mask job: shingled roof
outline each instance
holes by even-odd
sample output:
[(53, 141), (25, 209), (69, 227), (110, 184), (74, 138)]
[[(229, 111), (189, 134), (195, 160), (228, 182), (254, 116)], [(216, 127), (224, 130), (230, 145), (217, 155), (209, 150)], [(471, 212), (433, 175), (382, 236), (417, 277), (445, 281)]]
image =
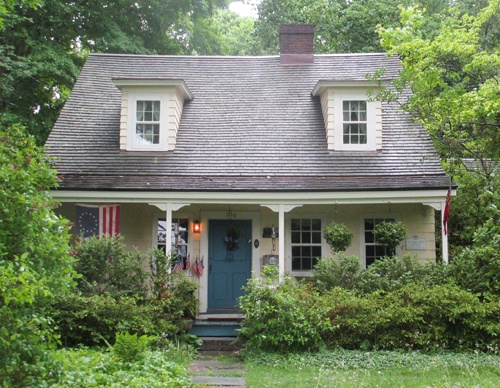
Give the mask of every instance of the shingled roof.
[[(49, 154), (59, 157), (56, 167), (62, 179), (60, 189), (79, 190), (216, 191), (270, 192), (275, 191), (331, 191), (427, 189), (448, 188), (449, 181), (442, 169), (431, 140), (423, 128), (413, 122), (410, 115), (402, 112), (396, 103), (383, 103), (383, 146), (381, 151), (353, 152), (328, 150), (319, 97), (312, 96), (311, 92), (320, 80), (349, 81), (366, 80), (366, 74), (385, 68), (384, 80), (394, 80), (400, 67), (399, 59), (379, 54), (314, 55), (314, 64), (290, 66), (281, 65), (279, 56), (252, 57), (159, 56), (94, 54), (90, 55), (63, 110), (47, 142)], [(120, 151), (119, 138), (121, 93), (113, 83), (112, 78), (182, 79), (193, 94), (193, 101), (186, 101), (182, 114), (175, 150), (162, 152)]]

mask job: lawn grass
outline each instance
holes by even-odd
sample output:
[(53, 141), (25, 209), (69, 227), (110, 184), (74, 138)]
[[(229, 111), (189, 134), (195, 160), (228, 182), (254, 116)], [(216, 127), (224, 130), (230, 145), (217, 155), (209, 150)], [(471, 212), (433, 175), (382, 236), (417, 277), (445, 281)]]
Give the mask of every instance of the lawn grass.
[(394, 387), (500, 387), (500, 357), (496, 355), (451, 353), (427, 354), (412, 352), (369, 352), (340, 350), (315, 354), (276, 355), (263, 353), (253, 353), (246, 356), (247, 386), (251, 388), (270, 387)]

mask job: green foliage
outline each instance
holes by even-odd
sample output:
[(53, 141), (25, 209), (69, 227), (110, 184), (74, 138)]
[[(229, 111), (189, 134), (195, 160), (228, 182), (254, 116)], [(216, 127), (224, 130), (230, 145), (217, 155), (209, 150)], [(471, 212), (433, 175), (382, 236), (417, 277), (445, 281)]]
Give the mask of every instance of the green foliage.
[(347, 256), (341, 255), (338, 260), (332, 257), (326, 258), (321, 258), (313, 270), (312, 280), (320, 288), (327, 290), (337, 287), (341, 287), (347, 289), (353, 289), (356, 284), (355, 282), (361, 270), (360, 259), (356, 256)]
[[(240, 305), (247, 318), (243, 324), (240, 336), (246, 343), (248, 349), (261, 349), (284, 352), (299, 350), (315, 350), (323, 348), (367, 349), (421, 349), (425, 350), (448, 349), (498, 351), (500, 344), (497, 335), (499, 328), (500, 298), (491, 291), (488, 298), (481, 298), (463, 287), (463, 283), (472, 284), (472, 280), (461, 279), (465, 271), (460, 272), (442, 265), (420, 265), (411, 255), (402, 258), (387, 257), (374, 263), (366, 269), (359, 269), (359, 258), (342, 256), (339, 262), (331, 258), (321, 260), (314, 270), (313, 282), (298, 283), (290, 279), (278, 285), (273, 285), (264, 279), (253, 279), (249, 281), (245, 295), (240, 298)], [(490, 266), (481, 273), (490, 273), (486, 281), (478, 284), (496, 285), (493, 273), (498, 267)], [(480, 271), (469, 264), (465, 269), (471, 273)], [(498, 255), (493, 248), (490, 253)]]
[(385, 257), (377, 260), (365, 270), (361, 271), (359, 275), (356, 279), (352, 288), (361, 294), (365, 294), (380, 291), (394, 291), (411, 284), (428, 285), (441, 284), (451, 280), (447, 279), (447, 268), (442, 265), (437, 265), (430, 263), (423, 265), (418, 262), (412, 255), (407, 254), (400, 258), (395, 256), (391, 257)]
[(173, 319), (184, 318), (195, 318), (198, 310), (198, 301), (194, 294), (198, 287), (197, 283), (195, 282), (183, 272), (170, 271), (172, 265), (176, 260), (175, 255), (171, 254), (166, 255), (162, 250), (157, 249), (149, 252), (148, 256), (151, 291), (152, 297), (156, 299), (156, 303), (162, 306), (166, 313), (170, 315)]
[(487, 298), (498, 297), (500, 292), (500, 209), (496, 204), (500, 203), (500, 194), (497, 187), (492, 191), (488, 193), (493, 197), (492, 204), (487, 208), (488, 220), (478, 229), (474, 235), (474, 240), (471, 247), (465, 249), (452, 260), (450, 264), (450, 271), (457, 284), (463, 288)]
[[(198, 303), (194, 293), (198, 285), (183, 273), (169, 272), (171, 260), (160, 250), (150, 252), (148, 256), (151, 269), (150, 278), (146, 280), (141, 266), (146, 257), (135, 252), (125, 252), (120, 239), (114, 238), (97, 237), (83, 240), (77, 244), (75, 255), (79, 258), (78, 269), (82, 276), (79, 283), (79, 291), (58, 300), (52, 305), (52, 316), (58, 327), (62, 342), (66, 346), (75, 346), (79, 345), (98, 346), (113, 343), (117, 334), (126, 331), (132, 334), (157, 336), (168, 340), (189, 339), (185, 333), (189, 328), (187, 321), (180, 318), (193, 318), (197, 313)], [(151, 295), (146, 298), (146, 290), (148, 283), (151, 287)]]
[(163, 334), (173, 338), (181, 334), (179, 329), (170, 316), (166, 315), (162, 307), (152, 303), (146, 303), (142, 300), (132, 297), (125, 297), (115, 298), (105, 294), (88, 296), (77, 294), (73, 294), (60, 299), (53, 305), (52, 316), (58, 328), (63, 346), (72, 346), (82, 345), (91, 346), (101, 346), (113, 343), (117, 333), (126, 331), (134, 334), (159, 336)]
[(49, 196), (50, 187), (56, 186), (56, 173), (51, 167), (51, 160), (44, 155), (43, 150), (36, 146), (33, 138), (25, 135), (20, 125), (0, 129), (0, 221), (0, 334), (0, 379), (5, 386), (24, 384), (29, 377), (41, 373), (35, 363), (46, 358), (46, 350), (58, 343), (45, 310), (50, 301), (67, 292), (74, 283), (73, 260), (69, 254), (69, 229), (67, 221), (58, 217), (53, 210), (58, 204)]
[[(136, 1), (124, 0), (110, 2), (95, 1), (36, 1), (11, 0), (0, 2), (0, 110), (0, 124), (23, 123), (36, 138), (38, 145), (44, 144), (49, 134), (89, 52), (144, 54), (209, 54), (219, 43), (210, 23), (214, 10), (227, 6), (227, 0), (196, 0), (188, 1), (168, 0), (158, 1), (140, 0)], [(213, 41), (202, 38), (212, 34)]]
[(353, 237), (353, 233), (347, 226), (343, 224), (339, 224), (332, 222), (324, 228), (323, 236), (325, 240), (332, 250), (334, 252), (344, 252), (350, 245), (352, 241)]
[(130, 334), (126, 332), (124, 333), (117, 333), (116, 336), (115, 343), (112, 349), (114, 355), (122, 361), (131, 363), (132, 362), (138, 362), (144, 358), (151, 345), (156, 338), (144, 335), (138, 337), (137, 334)]
[(395, 251), (400, 242), (406, 238), (407, 233), (407, 229), (405, 225), (401, 222), (387, 221), (383, 221), (374, 226), (373, 233), (376, 243), (387, 248), (387, 249), (391, 254), (395, 254)]
[(426, 21), (425, 15), (417, 8), (402, 9), (402, 26), (397, 28), (388, 27), (379, 29), (383, 47), (391, 54), (397, 54), (402, 58), (403, 70), (395, 87), (402, 93), (408, 85), (413, 92), (404, 106), (406, 110), (414, 113), (416, 118), (424, 125), (433, 138), (442, 159), (453, 165), (461, 165), (465, 158), (472, 158), (482, 164), (488, 159), (500, 160), (500, 118), (499, 85), (497, 81), (500, 70), (500, 59), (497, 21), (500, 13), (500, 6), (497, 1), (489, 1), (487, 5), (475, 15), (459, 8), (441, 21), (437, 35), (432, 38), (426, 38), (422, 31), (422, 26)]
[(84, 348), (68, 350), (59, 350), (53, 354), (60, 366), (60, 372), (46, 379), (41, 386), (47, 386), (58, 388), (73, 386), (88, 387), (130, 387), (134, 388), (145, 387), (157, 388), (170, 387), (174, 388), (195, 387), (190, 380), (185, 365), (176, 362), (171, 353), (162, 351), (145, 351), (142, 357), (134, 362), (124, 362), (116, 356), (115, 352), (105, 352)]
[(78, 262), (75, 267), (78, 273), (82, 275), (78, 283), (78, 288), (85, 294), (101, 294), (108, 293), (115, 296), (130, 295), (145, 296), (146, 292), (146, 288), (145, 281), (147, 276), (142, 267), (142, 263), (144, 259), (138, 251), (131, 252), (127, 252), (125, 246), (122, 242), (124, 238), (118, 237), (94, 236), (89, 238), (81, 239), (75, 244), (74, 255)]
[(319, 323), (316, 311), (308, 307), (314, 304), (314, 295), (307, 292), (292, 279), (287, 277), (279, 286), (271, 286), (268, 281), (258, 279), (250, 279), (245, 289), (245, 294), (239, 298), (240, 307), (246, 318), (242, 324), (239, 336), (246, 344), (250, 348), (273, 351), (308, 350), (318, 350), (322, 344), (319, 332), (315, 326)]

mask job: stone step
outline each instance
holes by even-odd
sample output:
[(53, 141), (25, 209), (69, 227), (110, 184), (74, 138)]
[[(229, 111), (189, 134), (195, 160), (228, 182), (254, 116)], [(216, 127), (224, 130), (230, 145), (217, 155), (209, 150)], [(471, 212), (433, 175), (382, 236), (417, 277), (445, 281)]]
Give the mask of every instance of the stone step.
[(195, 320), (189, 332), (191, 334), (195, 335), (199, 337), (236, 337), (241, 326), (238, 321), (216, 320)]
[(238, 342), (235, 342), (236, 338), (234, 337), (201, 337), (203, 343), (200, 348), (200, 350), (206, 352), (206, 351), (219, 352), (234, 352), (240, 350), (242, 347), (242, 343)]

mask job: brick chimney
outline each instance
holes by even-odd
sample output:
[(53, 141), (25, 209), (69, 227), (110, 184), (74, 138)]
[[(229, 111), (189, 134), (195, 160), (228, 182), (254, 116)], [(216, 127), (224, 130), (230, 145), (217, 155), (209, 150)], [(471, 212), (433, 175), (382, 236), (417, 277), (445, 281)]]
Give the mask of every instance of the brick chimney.
[(310, 64), (314, 63), (314, 25), (310, 24), (282, 24), (280, 30), (280, 63), (283, 65), (289, 65)]

